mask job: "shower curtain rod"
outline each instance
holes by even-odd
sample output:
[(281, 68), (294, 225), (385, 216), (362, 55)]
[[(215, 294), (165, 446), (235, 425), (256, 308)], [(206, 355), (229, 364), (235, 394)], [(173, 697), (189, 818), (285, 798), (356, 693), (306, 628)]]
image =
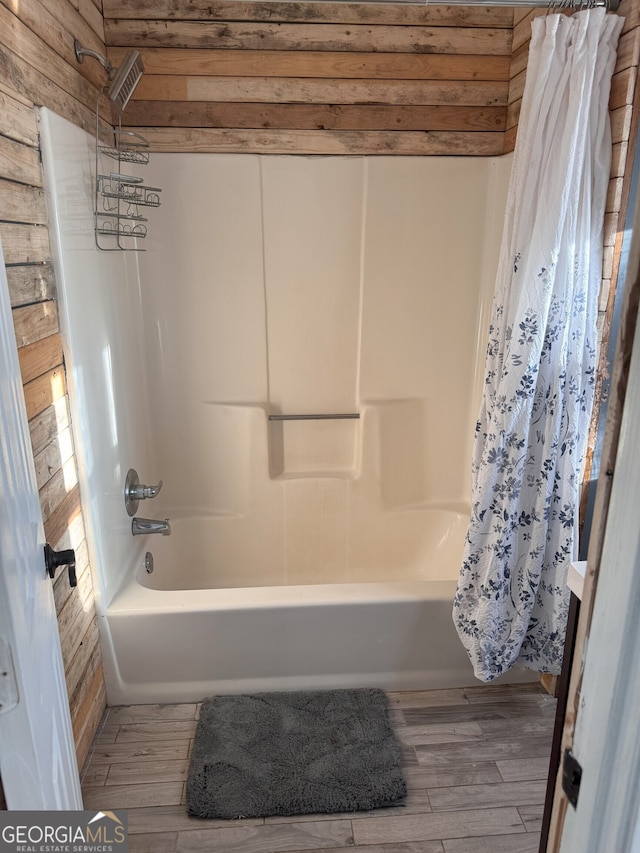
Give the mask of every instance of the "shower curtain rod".
[[(619, 8), (621, 0), (559, 0), (555, 2), (548, 0), (437, 0), (433, 3), (428, 0), (422, 4), (416, 0), (391, 0), (392, 3), (408, 5), (422, 5), (429, 6), (442, 5), (453, 6), (457, 5), (495, 7), (546, 7), (551, 12), (557, 12), (567, 9), (581, 10), (598, 7), (603, 7), (612, 12), (616, 12)], [(389, 0), (369, 0), (369, 2), (389, 2)]]

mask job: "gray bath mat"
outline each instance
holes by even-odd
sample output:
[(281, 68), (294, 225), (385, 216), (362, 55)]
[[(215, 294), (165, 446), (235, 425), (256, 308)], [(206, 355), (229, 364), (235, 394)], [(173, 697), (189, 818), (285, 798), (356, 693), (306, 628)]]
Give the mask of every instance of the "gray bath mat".
[(188, 813), (201, 817), (230, 818), (344, 812), (372, 809), (397, 804), (407, 793), (401, 769), (400, 751), (391, 728), (385, 694), (378, 689), (348, 689), (213, 697), (203, 703), (196, 733), (186, 788)]

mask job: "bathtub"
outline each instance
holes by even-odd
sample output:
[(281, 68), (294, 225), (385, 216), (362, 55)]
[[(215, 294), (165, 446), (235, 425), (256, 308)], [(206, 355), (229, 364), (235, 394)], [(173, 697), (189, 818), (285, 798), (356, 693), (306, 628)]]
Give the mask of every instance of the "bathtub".
[[(111, 703), (193, 702), (215, 693), (371, 686), (392, 690), (448, 688), (478, 684), (453, 626), (451, 610), (466, 520), (464, 513), (447, 510), (432, 510), (425, 521), (442, 535), (433, 541), (431, 554), (413, 574), (390, 566), (386, 574), (394, 580), (367, 580), (364, 566), (360, 571), (361, 579), (318, 583), (280, 584), (240, 587), (229, 586), (230, 577), (222, 577), (217, 588), (205, 587), (215, 576), (215, 567), (186, 559), (191, 542), (198, 541), (203, 548), (216, 534), (211, 519), (182, 519), (172, 524), (172, 537), (147, 537), (147, 544), (154, 554), (154, 571), (149, 575), (141, 564), (106, 611), (112, 653), (107, 660), (118, 661), (108, 674)], [(533, 675), (519, 671), (510, 673), (509, 681), (533, 680)]]
[[(469, 460), (482, 383), (481, 359), (510, 167), (499, 158), (284, 158), (253, 155), (155, 155), (145, 170), (145, 182), (165, 189), (142, 253), (98, 252), (93, 231), (95, 142), (81, 130), (43, 108), (40, 121), (60, 317), (80, 486), (109, 704), (195, 701), (215, 692), (368, 686), (399, 690), (457, 687), (476, 683), (452, 623), (451, 610), (468, 518)], [(159, 496), (140, 505), (138, 516), (171, 520), (172, 536), (133, 536), (124, 501), (125, 478), (134, 467), (143, 483), (165, 482)], [(154, 572), (145, 572), (145, 553), (153, 553)], [(512, 671), (508, 680), (532, 679)]]

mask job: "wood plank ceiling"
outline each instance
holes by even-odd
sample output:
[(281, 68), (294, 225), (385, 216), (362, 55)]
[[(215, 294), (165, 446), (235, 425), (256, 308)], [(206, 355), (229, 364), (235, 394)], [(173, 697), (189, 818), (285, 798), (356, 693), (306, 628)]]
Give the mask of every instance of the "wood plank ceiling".
[(251, 2), (247, 0), (104, 0), (105, 34), (109, 57), (116, 65), (131, 47), (141, 51), (146, 71), (123, 117), (123, 125), (141, 128), (156, 151), (188, 151), (329, 154), (493, 155), (502, 153), (506, 128), (514, 9), (326, 2)]

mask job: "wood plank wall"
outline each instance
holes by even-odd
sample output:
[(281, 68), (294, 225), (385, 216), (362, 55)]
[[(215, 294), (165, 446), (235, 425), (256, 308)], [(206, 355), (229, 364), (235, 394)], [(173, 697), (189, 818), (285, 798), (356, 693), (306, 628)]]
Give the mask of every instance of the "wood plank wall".
[(86, 62), (80, 70), (73, 54), (73, 36), (104, 54), (104, 37), (100, 7), (91, 0), (22, 0), (18, 3), (0, 0), (0, 226), (37, 478), (46, 537), (53, 548), (76, 548), (78, 586), (71, 590), (66, 572), (60, 571), (53, 583), (78, 762), (83, 765), (106, 704), (106, 698), (89, 561), (84, 531), (70, 421), (43, 186), (35, 105), (45, 105), (87, 130), (95, 128), (96, 85), (105, 82), (98, 65)]
[(147, 70), (123, 116), (123, 124), (140, 129), (157, 151), (186, 151), (318, 154), (489, 155), (502, 154), (509, 86), (513, 9), (497, 8), (314, 2), (251, 2), (247, 0), (104, 0), (105, 32), (111, 60), (118, 63), (129, 48), (140, 49)]
[[(611, 118), (613, 153), (605, 218), (603, 284), (600, 297), (598, 326), (601, 345), (596, 383), (596, 404), (598, 412), (603, 393), (603, 382), (610, 374), (611, 366), (608, 361), (607, 356), (625, 225), (640, 115), (640, 104), (638, 84), (638, 71), (640, 60), (640, 6), (636, 0), (621, 0), (619, 14), (625, 17), (625, 22), (619, 43), (609, 105)], [(591, 456), (596, 440), (597, 422), (594, 417), (589, 442), (589, 454), (586, 476), (588, 480), (591, 469)]]

